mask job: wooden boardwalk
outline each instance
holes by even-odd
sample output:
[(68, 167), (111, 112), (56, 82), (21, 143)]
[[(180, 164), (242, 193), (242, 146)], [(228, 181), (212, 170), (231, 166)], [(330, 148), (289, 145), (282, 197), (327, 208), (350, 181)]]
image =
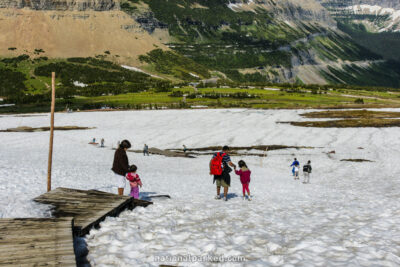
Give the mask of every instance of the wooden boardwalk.
[(74, 217), (74, 224), (73, 231), (75, 236), (83, 236), (89, 233), (90, 229), (93, 227), (98, 227), (99, 223), (104, 220), (107, 216), (118, 216), (120, 212), (126, 209), (132, 209), (138, 206), (143, 206), (145, 207), (153, 203), (148, 201), (134, 199), (128, 196), (120, 196), (115, 194), (94, 190), (83, 190), (64, 188), (58, 188), (33, 199), (38, 202), (45, 204), (49, 204), (53, 206), (53, 214), (56, 218), (67, 217)]
[(81, 237), (89, 233), (90, 229), (94, 227), (98, 227), (100, 222), (108, 216), (118, 216), (120, 212), (126, 209), (132, 209), (139, 205), (145, 207), (153, 203), (148, 201), (134, 199), (128, 196), (120, 196), (110, 193), (93, 190), (82, 190), (63, 188), (58, 188), (33, 199), (40, 203), (49, 204), (53, 206), (53, 218), (0, 219), (0, 266), (76, 266), (76, 258), (73, 245), (74, 237)]
[(0, 266), (76, 266), (73, 244), (73, 235), (72, 230), (73, 218), (50, 218), (36, 219), (32, 218), (26, 219), (0, 219)]

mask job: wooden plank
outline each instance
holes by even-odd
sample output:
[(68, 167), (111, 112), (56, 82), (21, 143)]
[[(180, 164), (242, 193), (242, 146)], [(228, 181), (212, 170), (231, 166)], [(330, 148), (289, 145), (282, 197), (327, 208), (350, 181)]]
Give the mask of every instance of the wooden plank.
[(23, 219), (0, 219), (0, 266), (76, 266), (75, 256), (73, 246), (73, 235), (72, 231), (73, 223), (73, 218), (62, 218), (56, 219), (52, 218), (38, 219), (31, 218)]
[(146, 206), (153, 203), (141, 200), (136, 200), (128, 196), (121, 196), (106, 192), (94, 190), (84, 190), (65, 188), (57, 188), (34, 199), (36, 202), (53, 205), (53, 215), (56, 217), (72, 216), (74, 219), (74, 232), (80, 236), (87, 234), (91, 228), (99, 226), (97, 225), (108, 216), (117, 216), (125, 209), (132, 209), (138, 206)]
[(53, 206), (53, 213), (56, 218), (4, 219), (0, 219), (0, 266), (76, 266), (75, 257), (73, 247), (73, 233), (80, 236), (86, 235), (92, 227), (97, 227), (102, 220), (109, 216), (117, 216), (125, 209), (132, 209), (139, 205), (145, 207), (153, 203), (142, 200), (137, 200), (127, 196), (120, 196), (110, 193), (93, 190), (81, 190), (65, 188), (57, 188), (38, 197), (34, 200), (40, 203), (49, 204)]

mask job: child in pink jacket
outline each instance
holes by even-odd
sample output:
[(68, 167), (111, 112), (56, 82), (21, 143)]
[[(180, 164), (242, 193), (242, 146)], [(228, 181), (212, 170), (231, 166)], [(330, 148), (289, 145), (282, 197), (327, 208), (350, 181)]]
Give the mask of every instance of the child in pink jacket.
[(129, 180), (131, 188), (130, 195), (132, 197), (136, 199), (139, 199), (139, 186), (142, 187), (142, 183), (140, 179), (138, 174), (136, 174), (137, 168), (137, 166), (133, 165), (132, 164), (129, 168), (129, 171), (126, 176), (126, 179)]
[(240, 180), (242, 185), (243, 195), (243, 199), (245, 199), (245, 193), (247, 190), (248, 196), (248, 200), (251, 201), (251, 199), (249, 187), (251, 171), (248, 168), (246, 164), (243, 160), (240, 160), (238, 163), (240, 170), (236, 170), (236, 165), (235, 168), (235, 173), (240, 176)]

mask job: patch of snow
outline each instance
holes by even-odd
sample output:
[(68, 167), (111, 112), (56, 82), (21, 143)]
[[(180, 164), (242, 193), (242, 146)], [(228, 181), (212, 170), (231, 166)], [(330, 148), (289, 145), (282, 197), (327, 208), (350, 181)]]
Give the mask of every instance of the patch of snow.
[(354, 12), (354, 14), (369, 14), (379, 16), (385, 15), (389, 15), (388, 24), (384, 27), (380, 29), (379, 28), (379, 32), (389, 31), (391, 30), (395, 31), (399, 31), (400, 29), (393, 28), (399, 23), (400, 23), (400, 10), (398, 10), (391, 8), (384, 8), (380, 6), (376, 5), (369, 5), (363, 4), (361, 5), (355, 5), (346, 7), (345, 9), (350, 10)]
[(201, 78), (199, 76), (195, 74), (190, 72), (189, 74), (194, 77), (197, 78)]
[[(210, 156), (204, 155), (195, 158), (169, 158), (152, 155), (146, 158), (140, 154), (128, 153), (129, 162), (138, 166), (138, 173), (142, 179), (141, 197), (157, 194), (170, 194), (171, 200), (153, 199), (154, 205), (123, 212), (118, 218), (106, 218), (99, 229), (93, 229), (86, 238), (89, 248), (89, 259), (92, 266), (158, 266), (162, 264), (189, 266), (210, 266), (210, 262), (178, 262), (172, 258), (180, 255), (238, 257), (247, 258), (245, 263), (221, 262), (217, 266), (271, 266), (275, 265), (300, 266), (398, 266), (400, 262), (399, 202), (400, 182), (398, 178), (400, 150), (399, 128), (305, 128), (275, 123), (279, 121), (306, 121), (299, 114), (307, 110), (286, 110), (207, 109), (197, 110), (133, 111), (56, 113), (56, 124), (97, 127), (86, 131), (55, 131), (52, 187), (68, 187), (84, 189), (96, 189), (116, 193), (111, 168), (114, 152), (111, 148), (116, 146), (118, 140), (129, 139), (135, 149), (141, 149), (146, 142), (150, 147), (169, 148), (218, 146), (227, 144), (233, 146), (268, 145), (312, 146), (316, 149), (293, 149), (268, 151), (266, 157), (232, 156), (233, 163), (243, 159), (252, 171), (250, 187), (253, 197), (251, 202), (241, 199), (241, 185), (237, 176), (231, 172), (230, 199), (226, 202), (215, 200), (215, 185), (208, 173)], [(34, 203), (31, 199), (46, 192), (48, 132), (23, 133), (0, 133), (0, 218), (49, 216), (48, 207)], [(48, 125), (49, 117), (18, 117), (6, 115), (0, 118), (0, 130), (25, 125), (35, 127)], [(310, 185), (293, 180), (289, 166), (295, 156), (302, 163), (312, 160), (313, 171)], [(101, 149), (87, 144), (93, 137), (105, 139), (107, 148)], [(345, 158), (360, 158), (374, 160), (367, 163), (340, 162)], [(325, 154), (334, 149), (336, 154)]]
[[(233, 3), (229, 2), (227, 5), (231, 10), (236, 12), (238, 8), (239, 9), (240, 9), (244, 7), (244, 6), (248, 6), (249, 5), (254, 4), (254, 0), (249, 0), (248, 2), (240, 3), (235, 3), (237, 2)], [(250, 10), (254, 12), (256, 11), (252, 10)]]
[(151, 74), (144, 71), (136, 67), (129, 66), (125, 65), (121, 65), (121, 67), (122, 67), (129, 70), (137, 72), (140, 72), (148, 75), (155, 78), (163, 79), (163, 78), (156, 75)]
[(203, 109), (208, 108), (208, 106), (200, 105), (195, 105), (191, 106), (191, 108), (196, 109)]
[(73, 84), (74, 86), (81, 87), (87, 87), (88, 85), (84, 83), (82, 83), (78, 81), (74, 81)]

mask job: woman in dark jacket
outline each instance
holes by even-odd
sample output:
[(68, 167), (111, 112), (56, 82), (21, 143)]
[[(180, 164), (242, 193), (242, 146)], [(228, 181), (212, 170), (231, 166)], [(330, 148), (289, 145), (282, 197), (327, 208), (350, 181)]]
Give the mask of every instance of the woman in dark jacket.
[(126, 182), (126, 180), (125, 176), (128, 172), (129, 168), (128, 158), (126, 152), (131, 146), (130, 142), (127, 140), (123, 140), (120, 144), (114, 155), (114, 159), (112, 169), (115, 175), (115, 182), (118, 188), (118, 193), (119, 195), (123, 195), (124, 190)]

